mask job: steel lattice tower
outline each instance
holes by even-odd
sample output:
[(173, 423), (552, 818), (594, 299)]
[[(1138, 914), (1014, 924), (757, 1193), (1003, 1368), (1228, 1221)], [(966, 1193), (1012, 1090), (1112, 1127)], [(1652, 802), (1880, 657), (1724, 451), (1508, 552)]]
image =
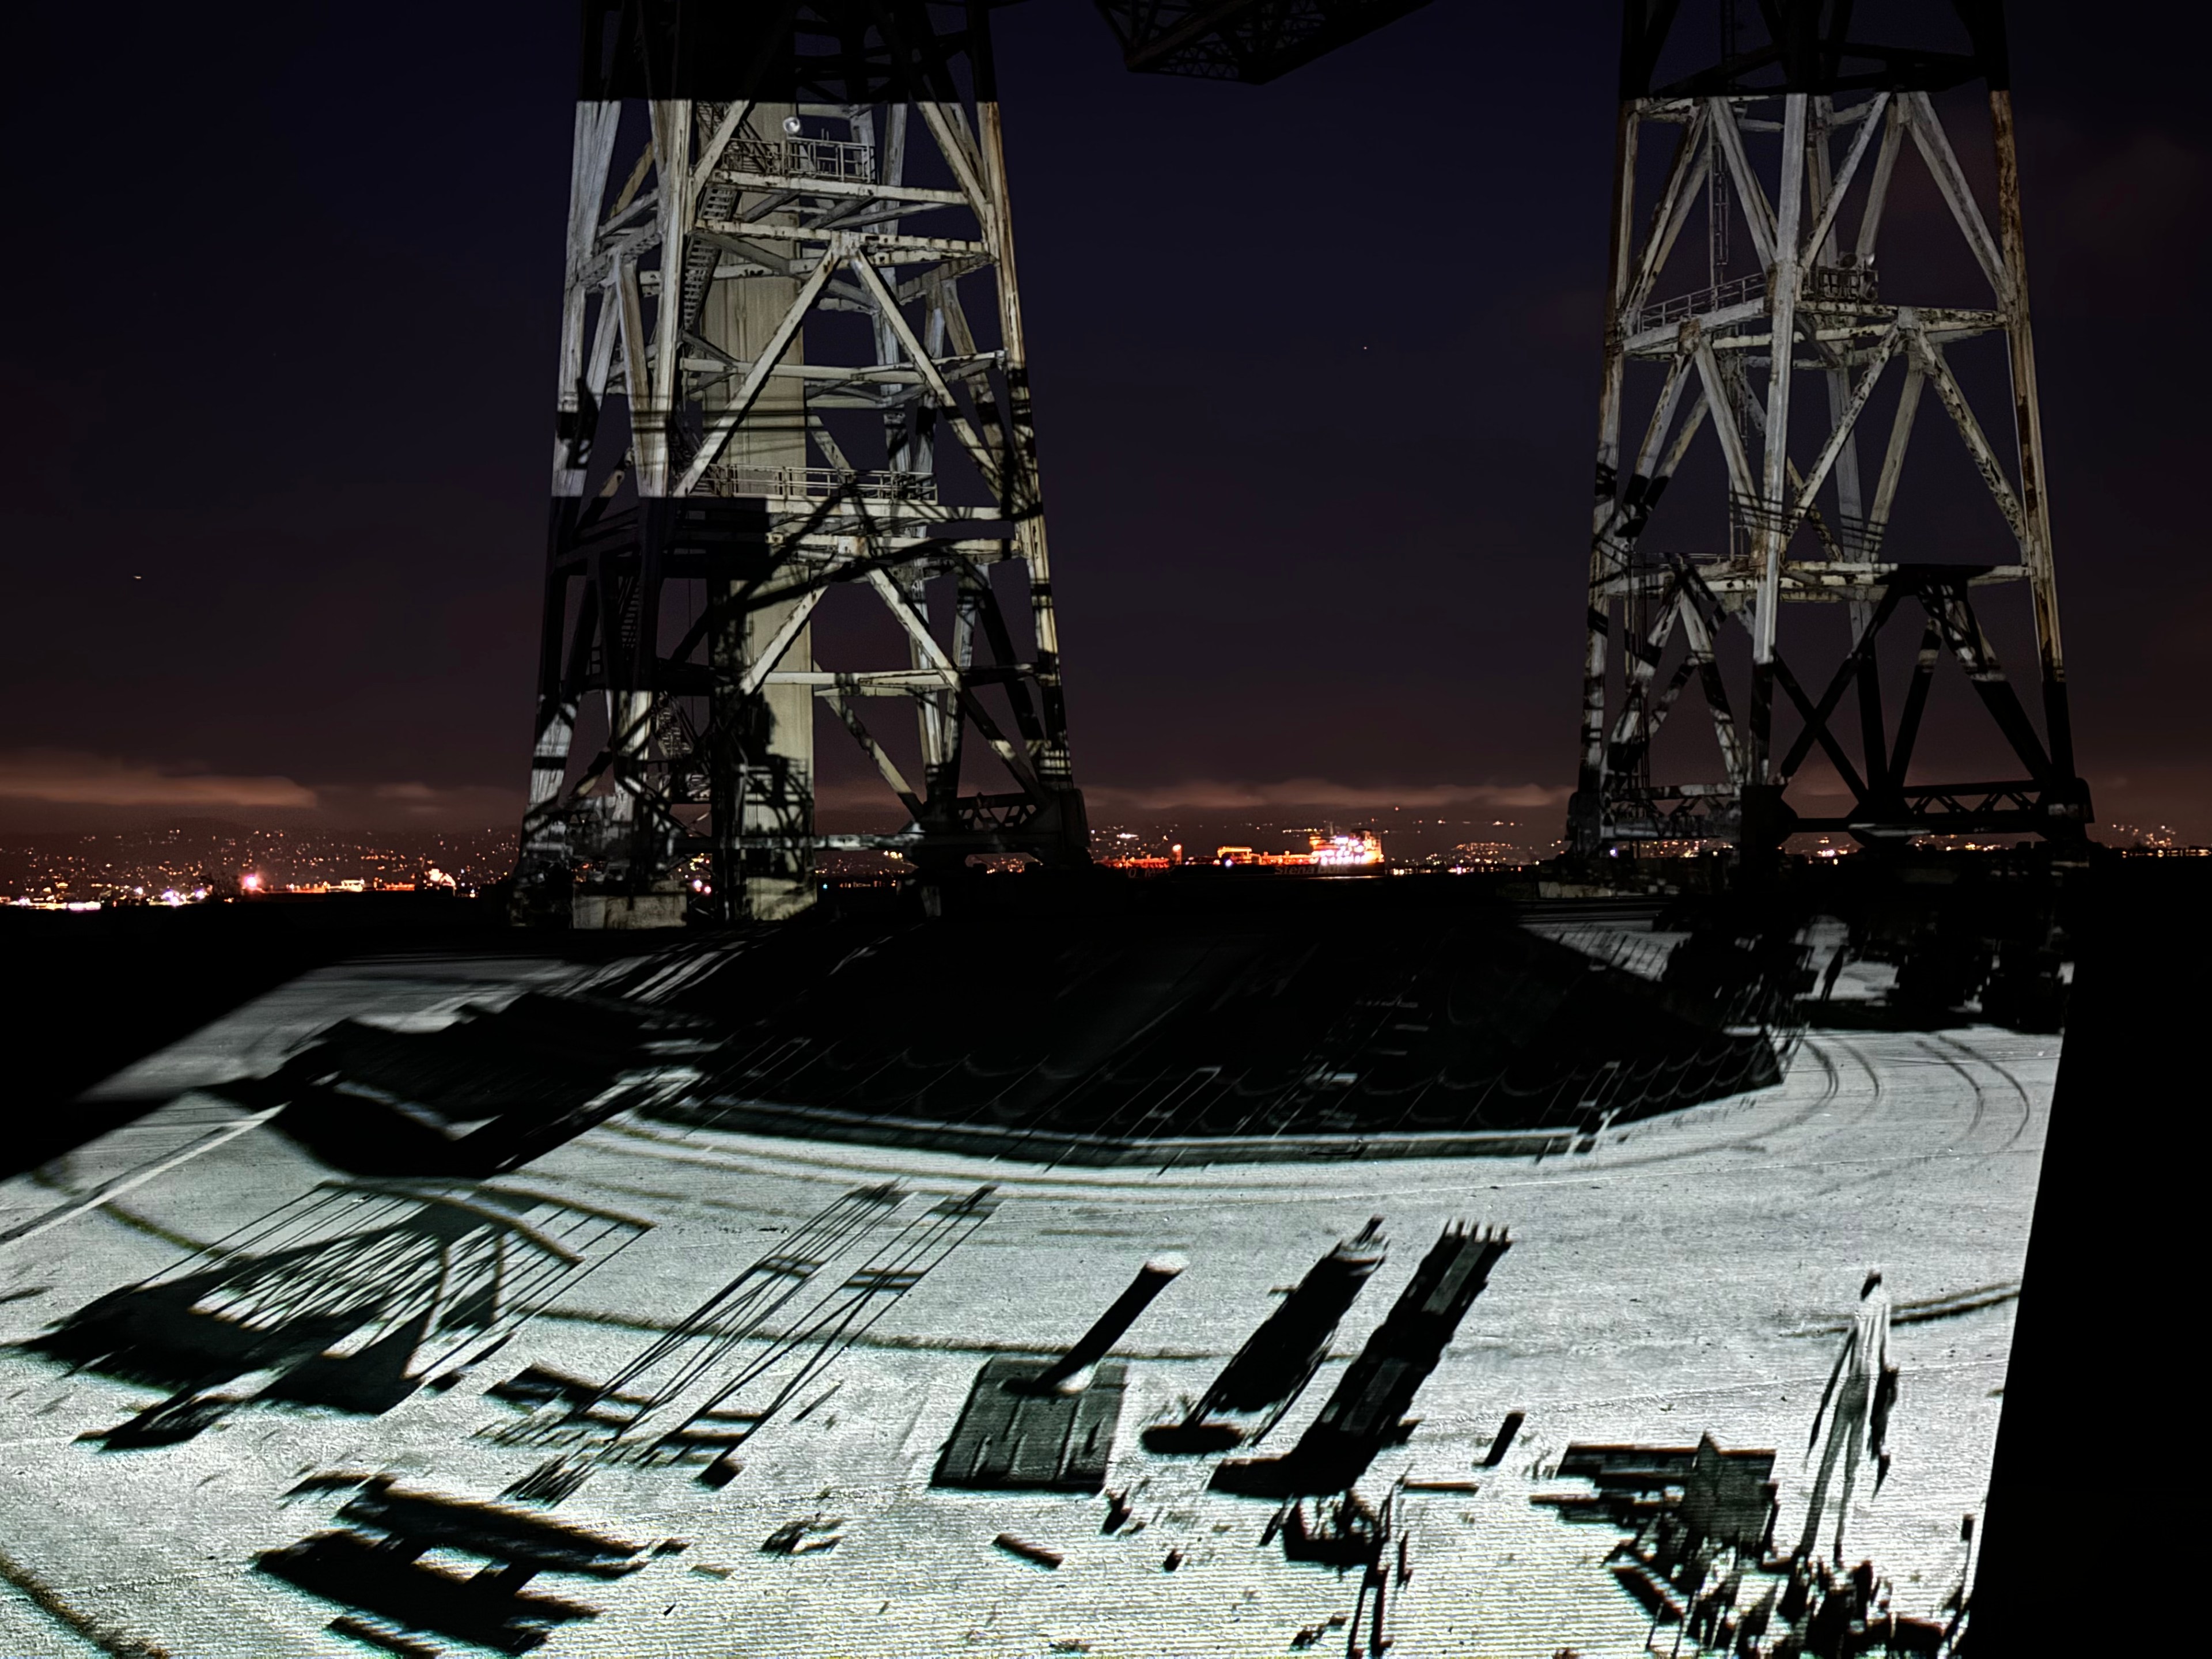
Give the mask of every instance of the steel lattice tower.
[[(582, 83), (575, 118), (535, 751), (516, 889), (520, 913), (591, 927), (671, 925), (698, 904), (722, 920), (785, 916), (812, 901), (812, 856), (823, 847), (895, 847), (926, 868), (1009, 850), (1063, 866), (1087, 862), (1087, 824), (1070, 764), (987, 0), (809, 0), (682, 6), (671, 0), (586, 0)], [(833, 713), (878, 767), (910, 820), (898, 835), (824, 837), (814, 823), (814, 708)], [(817, 662), (811, 623), (825, 594), (845, 586), (871, 592), (905, 640), (904, 660), (878, 666)], [(884, 698), (916, 714), (921, 773), (910, 780), (876, 733)], [(975, 787), (971, 733), (998, 764), (996, 787)]]
[[(1948, 37), (1887, 44), (1852, 38), (1849, 0), (1766, 0), (1756, 9), (1721, 0), (1694, 46), (1677, 0), (1626, 0), (1577, 790), (1569, 810), (1571, 845), (1585, 856), (1638, 841), (1723, 839), (1765, 851), (1796, 830), (1844, 830), (1865, 842), (1981, 830), (2079, 838), (2090, 807), (2073, 755), (2058, 624), (2002, 3), (1987, 0), (1917, 8), (1913, 25)], [(1893, 510), (1916, 425), (1952, 427), (1990, 502), (1984, 540), (1917, 562), (1889, 557)], [(1911, 768), (1931, 685), (1948, 657), (1965, 671), (2003, 755), (1963, 782), (1921, 782)], [(1976, 607), (2025, 591), (2039, 659), (2040, 730), (2001, 667)], [(1994, 150), (1994, 207), (1977, 190), (1930, 94), (1985, 85)], [(1714, 752), (1701, 777), (1654, 779), (1653, 742), (1692, 680), (1710, 714)], [(1788, 791), (1817, 748), (1852, 798), (1841, 813), (1795, 810)], [(1893, 715), (1886, 707), (1881, 642), (1889, 625), (1917, 613), (1919, 643)], [(1941, 218), (1884, 229), (1893, 185), (1912, 167), (1932, 181)], [(1718, 450), (1727, 507), (1666, 486), (1696, 447)], [(1972, 289), (1960, 300), (1932, 281), (1936, 238), (1962, 240)], [(1784, 611), (1805, 601), (1849, 618), (1824, 652), (1811, 615), (1784, 629)], [(1723, 669), (1749, 658), (1749, 707), (1735, 713)], [(1674, 131), (1664, 169), (1638, 166), (1649, 134)], [(2009, 416), (1979, 415), (2008, 394)], [(1863, 471), (1860, 432), (1875, 434)]]

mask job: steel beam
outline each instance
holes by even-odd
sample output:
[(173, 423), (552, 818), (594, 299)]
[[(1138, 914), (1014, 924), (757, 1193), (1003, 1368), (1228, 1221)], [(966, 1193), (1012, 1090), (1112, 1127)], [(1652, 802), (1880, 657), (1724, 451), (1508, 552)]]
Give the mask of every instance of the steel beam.
[[(1948, 46), (1853, 38), (1851, 9), (1832, 0), (1775, 0), (1755, 8), (1626, 0), (1577, 789), (1569, 811), (1570, 846), (1586, 858), (1643, 841), (1712, 840), (1770, 853), (1796, 828), (1846, 828), (1869, 842), (1989, 830), (2078, 839), (2090, 817), (2068, 720), (2002, 7), (1990, 0), (1954, 5)], [(1900, 479), (1925, 391), (1956, 433), (1988, 501), (1981, 543), (1943, 553), (1947, 565), (1893, 562)], [(2021, 780), (2001, 785), (1923, 783), (1909, 775), (1932, 690), (1955, 663), (1987, 734), (1986, 775)], [(2040, 720), (2012, 685), (1974, 610), (2019, 594), (2034, 625)], [(1996, 190), (1986, 201), (1933, 94), (1979, 82), (1987, 88)], [(1954, 240), (1989, 289), (1981, 307), (1917, 304), (1901, 288), (1940, 240)], [(1704, 763), (1665, 759), (1670, 782), (1654, 781), (1655, 742), (1679, 696), (1693, 686), (1708, 704), (1716, 740)], [(1918, 167), (1946, 208), (1939, 221), (1883, 226), (1897, 171)], [(1880, 639), (1898, 618), (1917, 613), (1925, 628), (1899, 698), (1885, 700)], [(1727, 499), (1705, 506), (1664, 485), (1710, 429)], [(1842, 811), (1808, 806), (1801, 767), (1817, 753), (1851, 799)], [(1974, 398), (2000, 371), (2009, 379), (2012, 453)], [(1640, 135), (1655, 125), (1678, 130), (1665, 172), (1639, 165)], [(1841, 605), (1850, 625), (1839, 658), (1828, 624), (1802, 604)], [(1858, 438), (1863, 424), (1882, 447), (1870, 494), (1863, 486)], [(1791, 393), (1798, 371), (1819, 373), (1826, 407)], [(1642, 422), (1644, 449), (1624, 477), (1621, 433)], [(1709, 52), (1718, 20), (1719, 53), (1687, 74), (1674, 73), (1694, 46)], [(1673, 437), (1687, 376), (1702, 395)], [(1727, 690), (1731, 679), (1750, 690), (1740, 717)], [(1755, 269), (1730, 269), (1731, 246), (1751, 252)], [(1876, 252), (1905, 276), (1878, 281)]]
[[(895, 846), (924, 870), (1006, 851), (1067, 866), (1088, 862), (1087, 828), (1069, 751), (1000, 114), (993, 82), (987, 3), (950, 10), (830, 0), (705, 10), (656, 0), (584, 0), (586, 58), (574, 132), (556, 386), (553, 495), (531, 787), (514, 893), (521, 916), (631, 926), (776, 919), (812, 902), (814, 852), (845, 839)], [(817, 711), (860, 744), (904, 828), (859, 837), (824, 837), (813, 821)], [(817, 662), (826, 595), (849, 592), (887, 610), (904, 647), (890, 661)], [(887, 695), (914, 705), (922, 753), (918, 787), (856, 709), (860, 698)], [(821, 325), (830, 310), (864, 313), (869, 326), (847, 333)], [(1024, 638), (1000, 614), (1006, 600), (1029, 607)], [(1021, 580), (993, 584), (1000, 562)]]

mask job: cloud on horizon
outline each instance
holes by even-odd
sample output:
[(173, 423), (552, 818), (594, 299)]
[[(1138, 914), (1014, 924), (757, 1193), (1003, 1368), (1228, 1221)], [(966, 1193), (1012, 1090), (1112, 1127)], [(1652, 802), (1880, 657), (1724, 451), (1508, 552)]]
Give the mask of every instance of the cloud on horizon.
[[(1322, 778), (1304, 777), (1270, 782), (1203, 778), (1145, 787), (1084, 781), (1080, 787), (1092, 812), (1232, 811), (1261, 809), (1328, 809), (1373, 811), (1394, 808), (1563, 809), (1571, 787), (1536, 784), (1349, 785)], [(818, 780), (817, 806), (836, 812), (872, 812), (903, 817), (883, 786), (873, 780)]]
[(1522, 784), (1366, 786), (1347, 785), (1321, 778), (1296, 778), (1272, 783), (1196, 779), (1173, 784), (1133, 787), (1095, 784), (1085, 786), (1085, 796), (1093, 809), (1130, 811), (1224, 811), (1263, 808), (1326, 807), (1375, 811), (1395, 807), (1516, 809), (1563, 807), (1572, 791), (1568, 787)]
[(435, 822), (441, 824), (478, 823), (502, 825), (520, 823), (525, 799), (519, 790), (472, 785), (434, 786), (417, 781), (365, 787), (325, 786), (320, 791), (326, 817), (402, 822)]
[(0, 800), (109, 808), (313, 810), (320, 803), (316, 791), (282, 776), (254, 777), (172, 769), (79, 751), (36, 749), (0, 753)]
[[(76, 750), (32, 749), (0, 752), (0, 808), (33, 809), (43, 820), (75, 807), (96, 814), (125, 810), (137, 817), (165, 813), (282, 813), (286, 820), (353, 826), (488, 827), (518, 820), (522, 805), (520, 791), (467, 785), (441, 786), (415, 781), (369, 784), (303, 784), (288, 777), (236, 775), (143, 763)], [(1571, 789), (1540, 784), (1349, 785), (1325, 778), (1300, 777), (1270, 782), (1206, 778), (1146, 786), (1090, 783), (1084, 789), (1094, 813), (1280, 810), (1387, 811), (1392, 808), (1530, 811), (1563, 808)], [(817, 805), (835, 814), (860, 811), (904, 816), (874, 781), (823, 781), (818, 782)]]
[(144, 826), (179, 817), (217, 816), (253, 824), (353, 830), (396, 829), (472, 830), (519, 823), (523, 805), (520, 791), (472, 785), (441, 786), (414, 781), (375, 784), (303, 783), (285, 775), (231, 775), (179, 764), (148, 763), (77, 750), (44, 748), (0, 751), (0, 822), (13, 829), (50, 830)]

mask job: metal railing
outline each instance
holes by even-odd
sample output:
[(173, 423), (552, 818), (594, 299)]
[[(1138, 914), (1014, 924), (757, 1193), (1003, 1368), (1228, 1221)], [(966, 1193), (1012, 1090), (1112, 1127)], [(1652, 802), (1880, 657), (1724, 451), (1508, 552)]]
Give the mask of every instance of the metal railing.
[(1614, 928), (1584, 925), (1554, 928), (1532, 926), (1529, 929), (1605, 964), (1656, 982), (1662, 976), (1679, 938), (1628, 933)]
[(1638, 333), (1765, 296), (1766, 289), (1766, 274), (1759, 271), (1704, 289), (1661, 301), (1650, 301), (1624, 321), (1624, 332)]
[(877, 179), (876, 151), (873, 145), (799, 137), (768, 138), (741, 137), (732, 141), (724, 153), (722, 166), (732, 170), (782, 178), (873, 182)]
[[(1765, 297), (1768, 289), (1767, 273), (1755, 272), (1703, 289), (1648, 303), (1624, 319), (1624, 333), (1638, 333)], [(1879, 301), (1878, 274), (1875, 267), (1854, 263), (1837, 265), (1809, 265), (1802, 270), (1801, 293), (1806, 301), (1835, 303), (1872, 303)]]
[(933, 474), (881, 470), (855, 471), (816, 466), (771, 467), (717, 465), (708, 468), (702, 480), (705, 493), (719, 495), (754, 495), (787, 499), (824, 499), (841, 493), (864, 500), (937, 501), (937, 481)]

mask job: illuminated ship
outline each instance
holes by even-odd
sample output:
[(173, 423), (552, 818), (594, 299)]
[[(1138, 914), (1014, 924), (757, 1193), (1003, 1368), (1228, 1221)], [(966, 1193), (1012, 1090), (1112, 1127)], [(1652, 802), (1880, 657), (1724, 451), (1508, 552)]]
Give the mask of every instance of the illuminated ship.
[(1337, 834), (1310, 836), (1311, 863), (1322, 869), (1344, 869), (1381, 866), (1385, 860), (1380, 838), (1370, 831), (1351, 835)]
[(1243, 866), (1315, 870), (1338, 872), (1356, 870), (1379, 871), (1385, 860), (1380, 837), (1372, 833), (1340, 834), (1333, 833), (1310, 835), (1308, 853), (1262, 854), (1249, 846), (1225, 845), (1217, 848), (1214, 861), (1224, 867)]

